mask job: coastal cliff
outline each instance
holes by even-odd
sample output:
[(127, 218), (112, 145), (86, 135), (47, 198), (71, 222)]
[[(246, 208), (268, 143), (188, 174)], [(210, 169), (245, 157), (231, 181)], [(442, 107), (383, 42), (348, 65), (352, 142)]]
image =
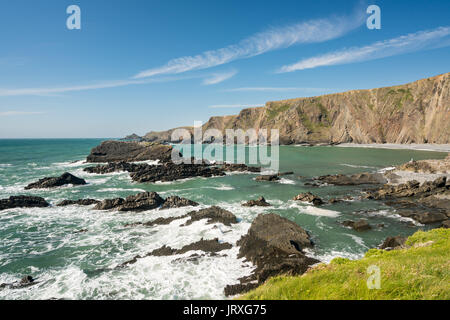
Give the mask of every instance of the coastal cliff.
[[(366, 90), (355, 90), (341, 93), (312, 97), (268, 102), (262, 107), (244, 109), (237, 115), (212, 117), (203, 126), (203, 130), (212, 129), (218, 129), (225, 134), (225, 129), (246, 129), (253, 128), (257, 130), (266, 129), (278, 129), (280, 134), (280, 144), (306, 144), (373, 143), (395, 143), (399, 144), (414, 143), (426, 143), (445, 144), (450, 143), (450, 90), (449, 83), (450, 73), (444, 74), (403, 85)], [(173, 129), (161, 132), (149, 132), (142, 139), (149, 141), (168, 142)], [(192, 132), (192, 127), (182, 127), (188, 130)]]

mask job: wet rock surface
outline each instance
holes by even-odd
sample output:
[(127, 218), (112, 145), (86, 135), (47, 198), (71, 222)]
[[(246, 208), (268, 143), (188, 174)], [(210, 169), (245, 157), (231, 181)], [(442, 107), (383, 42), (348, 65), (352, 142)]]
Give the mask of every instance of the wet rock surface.
[(44, 198), (32, 196), (19, 195), (21, 196), (12, 196), (6, 199), (1, 199), (0, 202), (0, 210), (3, 210), (15, 208), (22, 208), (43, 207), (47, 207), (50, 205), (49, 204)]
[(85, 185), (86, 181), (83, 179), (77, 177), (67, 172), (63, 174), (59, 177), (47, 177), (39, 180), (39, 181), (32, 183), (25, 187), (25, 190), (33, 189), (37, 189), (52, 188), (58, 187), (71, 184), (72, 185)]
[(303, 273), (313, 264), (320, 261), (306, 256), (301, 250), (310, 247), (313, 245), (307, 232), (295, 223), (287, 219), (281, 217), (275, 214), (267, 214), (265, 215), (259, 215), (253, 222), (247, 234), (240, 239), (237, 244), (240, 248), (238, 258), (245, 257), (247, 261), (251, 262), (257, 267), (251, 276), (239, 279), (240, 283), (227, 286), (224, 290), (226, 295), (232, 295), (245, 292), (254, 288), (265, 281), (270, 277), (282, 274), (290, 274), (294, 275)]
[(57, 204), (56, 206), (62, 207), (66, 206), (73, 205), (87, 206), (100, 203), (100, 201), (99, 200), (91, 199), (79, 199), (77, 200), (64, 200), (58, 203)]
[(347, 175), (340, 174), (334, 175), (327, 175), (318, 177), (314, 179), (316, 182), (329, 184), (341, 186), (352, 185), (377, 184), (384, 184), (388, 182), (384, 175), (380, 173), (357, 173), (359, 174)]
[(19, 281), (12, 283), (4, 283), (0, 284), (0, 289), (6, 288), (13, 289), (19, 289), (24, 288), (37, 284), (37, 283), (33, 277), (29, 275), (28, 275), (26, 276), (25, 276)]
[(129, 162), (137, 161), (158, 160), (162, 162), (170, 161), (173, 148), (170, 146), (157, 143), (139, 142), (109, 141), (104, 141), (98, 146), (92, 149), (91, 152), (87, 158), (87, 162), (95, 163), (96, 162), (118, 162), (122, 161)]
[[(139, 255), (130, 260), (123, 263), (118, 267), (123, 267), (137, 262), (138, 259), (150, 256), (169, 256), (187, 253), (187, 252), (192, 251), (202, 251), (206, 253), (213, 254), (225, 250), (232, 249), (232, 244), (224, 242), (220, 242), (218, 238), (210, 240), (206, 240), (202, 239), (199, 241), (184, 246), (180, 249), (175, 249), (165, 245), (143, 256)], [(192, 255), (191, 258), (194, 257), (198, 258), (202, 256), (198, 255)]]
[(357, 221), (346, 220), (340, 223), (343, 225), (343, 226), (352, 228), (353, 229), (360, 232), (362, 231), (366, 231), (372, 229), (367, 220), (363, 219), (361, 219)]
[(267, 181), (271, 182), (280, 180), (280, 177), (276, 174), (272, 175), (261, 175), (256, 177), (255, 180), (256, 181)]
[(164, 203), (164, 199), (159, 196), (156, 192), (144, 192), (138, 194), (129, 196), (123, 200), (123, 198), (109, 199), (104, 200), (96, 205), (93, 209), (100, 210), (107, 210), (114, 209), (120, 211), (140, 211), (151, 210), (160, 207)]
[(196, 202), (185, 198), (183, 198), (176, 196), (171, 196), (167, 198), (166, 198), (162, 206), (161, 205), (161, 209), (176, 208), (188, 206), (196, 206), (200, 205)]
[(317, 206), (324, 204), (324, 201), (319, 197), (309, 192), (305, 193), (302, 193), (298, 195), (293, 198), (294, 201), (301, 201), (311, 203)]
[(251, 200), (247, 202), (242, 204), (242, 206), (250, 207), (259, 206), (265, 207), (270, 206), (272, 205), (266, 201), (264, 197), (260, 196), (257, 200)]

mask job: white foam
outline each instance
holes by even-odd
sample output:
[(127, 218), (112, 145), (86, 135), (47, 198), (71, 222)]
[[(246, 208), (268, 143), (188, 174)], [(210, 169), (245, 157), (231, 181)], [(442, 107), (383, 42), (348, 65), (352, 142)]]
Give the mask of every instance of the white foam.
[(289, 179), (283, 178), (282, 178), (276, 182), (279, 182), (277, 183), (284, 184), (294, 185), (296, 184), (295, 181)]
[(106, 192), (125, 192), (129, 191), (138, 192), (144, 192), (147, 190), (135, 188), (126, 189), (128, 188), (103, 188), (96, 191), (97, 192), (101, 192), (99, 193)]
[(340, 165), (345, 166), (353, 168), (363, 168), (374, 169), (377, 167), (370, 166), (360, 165), (346, 164), (342, 164)]
[(14, 165), (7, 163), (5, 163), (7, 164), (0, 163), (0, 168), (12, 167)]

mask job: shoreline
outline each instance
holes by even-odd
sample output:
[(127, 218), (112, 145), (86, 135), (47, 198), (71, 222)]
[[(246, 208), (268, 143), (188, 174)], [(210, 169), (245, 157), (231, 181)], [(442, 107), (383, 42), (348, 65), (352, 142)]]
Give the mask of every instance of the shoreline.
[(450, 144), (396, 144), (392, 143), (380, 144), (376, 143), (372, 144), (367, 144), (345, 143), (335, 145), (336, 147), (340, 147), (347, 148), (345, 147), (365, 148), (388, 149), (406, 150), (427, 151), (447, 153), (450, 152)]

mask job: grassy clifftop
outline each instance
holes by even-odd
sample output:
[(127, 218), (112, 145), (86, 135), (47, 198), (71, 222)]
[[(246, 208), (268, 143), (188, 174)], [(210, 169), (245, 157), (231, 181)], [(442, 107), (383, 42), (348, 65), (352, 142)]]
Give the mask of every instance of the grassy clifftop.
[[(402, 249), (389, 251), (374, 249), (369, 250), (361, 260), (350, 260), (336, 257), (329, 265), (322, 264), (317, 266), (301, 276), (279, 276), (268, 280), (265, 284), (250, 292), (240, 297), (240, 299), (288, 300), (309, 299), (390, 299), (441, 299), (450, 300), (450, 229), (434, 229), (427, 232), (420, 231), (408, 238), (406, 249)], [(381, 276), (380, 289), (368, 289), (367, 282), (369, 275), (366, 268), (373, 265), (379, 268)]]

